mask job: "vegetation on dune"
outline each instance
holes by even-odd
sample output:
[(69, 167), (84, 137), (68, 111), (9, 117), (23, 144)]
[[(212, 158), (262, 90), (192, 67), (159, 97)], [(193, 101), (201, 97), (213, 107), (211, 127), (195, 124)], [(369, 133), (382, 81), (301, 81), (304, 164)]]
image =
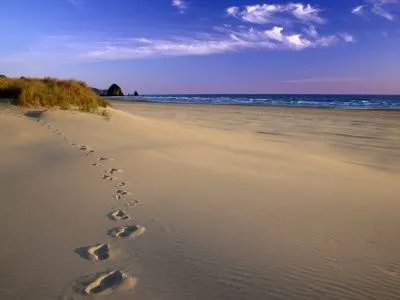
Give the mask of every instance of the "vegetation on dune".
[(15, 104), (28, 107), (57, 107), (63, 109), (79, 109), (85, 111), (93, 112), (102, 107), (107, 107), (107, 102), (99, 97), (95, 92), (82, 81), (72, 80), (61, 80), (49, 77), (41, 79), (39, 78), (11, 78), (0, 76), (0, 98), (12, 99)]

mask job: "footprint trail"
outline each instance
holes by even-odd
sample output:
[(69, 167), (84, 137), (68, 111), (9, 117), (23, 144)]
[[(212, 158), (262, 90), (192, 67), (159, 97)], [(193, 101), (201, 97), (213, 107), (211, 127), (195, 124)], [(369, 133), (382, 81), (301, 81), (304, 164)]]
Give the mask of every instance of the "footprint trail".
[(75, 252), (83, 258), (86, 259), (93, 261), (100, 261), (109, 259), (111, 250), (109, 245), (107, 244), (96, 244), (96, 245), (77, 248), (76, 247)]
[(141, 235), (145, 232), (145, 228), (141, 226), (137, 225), (129, 225), (127, 226), (122, 226), (111, 229), (109, 234), (113, 237), (120, 238), (132, 238), (137, 237)]
[(126, 214), (123, 210), (119, 209), (116, 210), (110, 214), (110, 218), (115, 221), (122, 220), (129, 220), (130, 218), (130, 216)]
[[(117, 291), (135, 288), (138, 280), (136, 277), (132, 277), (120, 270), (109, 270), (104, 272), (82, 277), (74, 284), (70, 290), (83, 296), (109, 295)], [(95, 167), (103, 167), (107, 161), (113, 161), (115, 158), (104, 156), (96, 157), (96, 152), (88, 146), (77, 143), (67, 138), (61, 129), (59, 129), (49, 124), (43, 123), (37, 123), (43, 126), (45, 126), (55, 134), (61, 137), (62, 141), (80, 151), (92, 159), (91, 165)], [(115, 249), (111, 251), (112, 249), (108, 243), (99, 243), (94, 245), (77, 248), (74, 251), (80, 256), (85, 259), (95, 262), (105, 261), (110, 259), (111, 255), (115, 255)], [(107, 232), (111, 237), (124, 239), (127, 238), (135, 238), (142, 235), (146, 231), (145, 227), (137, 225), (128, 225), (124, 226), (119, 226), (111, 229)], [(118, 200), (123, 200), (132, 193), (123, 189), (129, 183), (122, 180), (113, 185), (117, 189), (114, 194), (114, 198)], [(118, 208), (107, 215), (110, 219), (116, 222), (129, 220), (132, 218), (123, 210)], [(119, 180), (115, 175), (124, 171), (122, 169), (112, 167), (105, 170), (101, 178), (106, 182)], [(140, 201), (133, 200), (122, 204), (126, 209), (138, 205)]]

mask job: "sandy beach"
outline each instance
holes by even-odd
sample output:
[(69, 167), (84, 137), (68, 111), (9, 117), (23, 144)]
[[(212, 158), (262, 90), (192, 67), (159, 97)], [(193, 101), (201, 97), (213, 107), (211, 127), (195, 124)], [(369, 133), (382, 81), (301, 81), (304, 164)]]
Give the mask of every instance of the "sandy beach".
[(161, 104), (112, 101), (111, 118), (86, 113), (58, 110), (22, 109), (5, 105), (0, 105), (0, 208), (2, 215), (0, 222), (0, 299), (89, 299), (104, 295), (111, 299), (400, 299), (400, 242), (398, 238), (400, 231), (400, 111), (394, 111)]

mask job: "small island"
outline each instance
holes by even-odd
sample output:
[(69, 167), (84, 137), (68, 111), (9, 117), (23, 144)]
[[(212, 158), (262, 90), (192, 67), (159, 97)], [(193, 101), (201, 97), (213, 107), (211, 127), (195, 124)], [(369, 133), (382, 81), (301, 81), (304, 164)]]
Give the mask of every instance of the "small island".
[[(118, 97), (125, 96), (121, 87), (118, 85), (114, 83), (107, 89), (90, 88), (98, 95), (104, 97)], [(137, 97), (141, 95), (139, 93), (136, 89), (132, 94), (128, 93), (127, 96), (133, 97)]]
[(124, 96), (124, 92), (123, 94), (122, 90), (117, 84), (113, 83), (108, 89), (106, 93), (106, 96)]

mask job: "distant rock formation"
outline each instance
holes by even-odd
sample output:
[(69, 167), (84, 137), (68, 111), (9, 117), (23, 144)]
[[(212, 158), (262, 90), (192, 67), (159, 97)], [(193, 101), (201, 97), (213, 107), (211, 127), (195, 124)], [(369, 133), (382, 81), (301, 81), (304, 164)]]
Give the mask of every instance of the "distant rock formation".
[(104, 90), (91, 87), (93, 88), (91, 88), (97, 95), (101, 96), (105, 96), (107, 94), (107, 90)]
[(0, 78), (6, 78), (8, 77), (2, 74), (0, 74)]
[(137, 97), (141, 95), (135, 90), (133, 94), (128, 94), (128, 96), (135, 97)]
[(124, 95), (121, 88), (116, 84), (115, 83), (111, 85), (107, 91), (106, 96), (124, 96)]

